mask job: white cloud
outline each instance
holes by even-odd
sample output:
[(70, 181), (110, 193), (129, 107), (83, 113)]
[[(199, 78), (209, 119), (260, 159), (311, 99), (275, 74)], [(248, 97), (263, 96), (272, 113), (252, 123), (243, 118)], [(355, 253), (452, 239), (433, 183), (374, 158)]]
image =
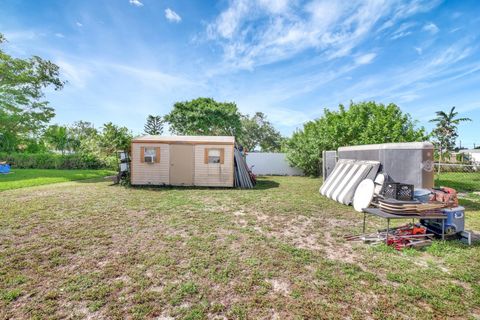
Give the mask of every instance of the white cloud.
[(289, 0), (258, 0), (259, 4), (264, 8), (268, 10), (273, 13), (281, 13), (288, 9), (289, 5)]
[(448, 32), (450, 33), (454, 33), (464, 28), (460, 27), (455, 27), (457, 28), (453, 28), (453, 29)]
[(128, 65), (120, 64), (102, 64), (102, 67), (107, 70), (115, 71), (116, 72), (121, 73), (129, 77), (134, 78), (144, 84), (145, 86), (157, 88), (163, 88), (160, 90), (168, 90), (176, 87), (187, 86), (200, 85), (197, 83), (195, 83), (189, 80), (188, 79), (154, 70), (134, 67)]
[(295, 126), (299, 126), (304, 123), (312, 119), (312, 115), (298, 110), (287, 108), (281, 108), (275, 107), (277, 108), (273, 108), (266, 110), (268, 116), (273, 122), (283, 126), (288, 126), (290, 127)]
[(165, 18), (171, 22), (174, 22), (179, 23), (182, 19), (177, 13), (169, 8), (168, 8), (166, 9), (165, 10)]
[(2, 32), (8, 42), (3, 44), (9, 53), (14, 53), (19, 55), (30, 56), (32, 51), (31, 48), (36, 46), (40, 47), (45, 39), (51, 35), (46, 33), (30, 30), (2, 30)]
[(416, 0), (412, 1), (405, 1), (397, 3), (397, 6), (393, 9), (393, 13), (391, 17), (377, 30), (382, 31), (386, 29), (390, 28), (396, 25), (398, 21), (409, 17), (414, 15), (418, 13), (427, 12), (431, 10), (440, 4), (444, 0), (431, 0), (433, 1), (425, 0)]
[(439, 30), (439, 29), (435, 24), (430, 22), (425, 25), (424, 24), (423, 30), (431, 33), (432, 34), (436, 34)]
[(83, 27), (83, 24), (77, 21), (76, 24), (77, 27)]
[(421, 96), (419, 94), (415, 93), (407, 93), (409, 92), (402, 94), (397, 96), (396, 102), (399, 103), (405, 103), (413, 101), (419, 99)]
[[(361, 0), (344, 2), (339, 2), (316, 0), (311, 0), (305, 5), (300, 4), (296, 1), (250, 0), (231, 0), (228, 7), (207, 25), (207, 39), (218, 43), (223, 50), (224, 69), (252, 69), (259, 66), (289, 59), (302, 52), (309, 49), (316, 50), (326, 60), (347, 56), (361, 43), (373, 33), (377, 31), (379, 23), (386, 24), (381, 21), (389, 20), (392, 27), (398, 20), (407, 18), (416, 13), (429, 10), (436, 5), (437, 1), (426, 3), (420, 0), (404, 2), (388, 1), (365, 1)], [(407, 36), (409, 28), (415, 23), (407, 23), (393, 34), (397, 37)]]
[(23, 41), (27, 41), (32, 40), (38, 37), (40, 35), (39, 34), (33, 31), (29, 30), (23, 30), (17, 31), (19, 30), (15, 31), (4, 31), (3, 33), (6, 39), (11, 42)]
[(92, 75), (92, 68), (89, 66), (78, 61), (72, 62), (67, 61), (64, 59), (56, 60), (56, 64), (60, 67), (60, 72), (63, 78), (67, 80), (68, 84), (76, 88), (83, 88), (87, 85), (88, 80)]
[(473, 52), (471, 47), (468, 42), (461, 41), (441, 50), (432, 50), (429, 55), (408, 65), (404, 65), (390, 68), (383, 73), (373, 74), (338, 94), (348, 97), (355, 100), (363, 100), (372, 99), (386, 101), (411, 102), (418, 99), (421, 95), (422, 90), (436, 86), (444, 85), (455, 80), (480, 71), (480, 64), (476, 62), (472, 64), (459, 64), (459, 62), (471, 56)]
[(69, 85), (77, 89), (88, 87), (90, 81), (94, 81), (100, 79), (110, 78), (123, 79), (129, 79), (136, 83), (141, 85), (146, 88), (153, 88), (158, 92), (162, 92), (174, 90), (179, 90), (180, 87), (190, 88), (194, 86), (200, 87), (204, 84), (198, 81), (193, 81), (185, 77), (169, 74), (161, 71), (149, 68), (144, 68), (121, 63), (108, 62), (101, 60), (87, 60), (70, 57), (61, 57), (56, 59), (55, 63), (60, 67), (60, 71), (62, 78), (67, 80)]
[(414, 49), (420, 56), (423, 52), (423, 49), (420, 47), (414, 47)]
[(398, 29), (392, 34), (391, 39), (393, 40), (397, 39), (402, 38), (411, 34), (412, 34), (412, 32), (408, 30), (410, 29), (416, 25), (416, 23), (412, 22), (405, 22), (407, 23), (402, 23)]
[(362, 55), (356, 57), (355, 59), (355, 63), (359, 65), (363, 65), (368, 64), (372, 62), (376, 56), (376, 54), (374, 53), (370, 53)]
[(137, 0), (129, 0), (129, 3), (132, 5), (139, 7), (143, 6), (143, 3), (141, 1)]
[(248, 1), (242, 0), (238, 0), (231, 4), (231, 6), (224, 11), (219, 15), (214, 23), (208, 25), (207, 30), (209, 37), (214, 38), (218, 36), (228, 39), (232, 38), (234, 34), (240, 26), (243, 20), (250, 9), (250, 5)]
[(66, 36), (64, 34), (60, 33), (55, 33), (55, 36), (59, 38), (63, 38)]

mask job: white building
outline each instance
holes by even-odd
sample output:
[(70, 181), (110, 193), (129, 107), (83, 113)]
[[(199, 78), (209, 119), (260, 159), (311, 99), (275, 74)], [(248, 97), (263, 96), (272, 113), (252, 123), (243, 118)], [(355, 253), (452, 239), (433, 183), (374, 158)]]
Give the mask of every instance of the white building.
[(462, 153), (468, 155), (470, 161), (471, 161), (475, 164), (480, 164), (480, 149), (467, 149), (463, 150), (460, 150), (459, 153)]

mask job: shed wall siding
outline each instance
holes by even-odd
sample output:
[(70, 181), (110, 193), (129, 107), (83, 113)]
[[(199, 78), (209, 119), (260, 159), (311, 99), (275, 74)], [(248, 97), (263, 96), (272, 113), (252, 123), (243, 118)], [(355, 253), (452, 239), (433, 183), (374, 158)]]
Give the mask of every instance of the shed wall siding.
[[(170, 160), (169, 149), (169, 144), (151, 143), (133, 143), (131, 153), (132, 156), (131, 161), (131, 167), (132, 171), (131, 182), (134, 185), (149, 185), (147, 184), (158, 185), (169, 184), (169, 164)], [(142, 163), (140, 155), (141, 153), (141, 147), (160, 147), (160, 163)]]
[[(195, 155), (195, 164), (194, 185), (199, 186), (206, 186), (233, 187), (233, 145), (195, 145), (194, 153)], [(205, 164), (205, 148), (220, 149), (224, 149), (224, 164)]]

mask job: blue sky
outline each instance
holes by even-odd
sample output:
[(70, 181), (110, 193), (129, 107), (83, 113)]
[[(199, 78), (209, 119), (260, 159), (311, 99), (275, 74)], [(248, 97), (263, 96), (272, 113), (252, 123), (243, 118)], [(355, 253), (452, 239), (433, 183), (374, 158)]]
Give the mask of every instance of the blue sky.
[(97, 127), (108, 121), (127, 126), (136, 133), (141, 133), (147, 114), (167, 114), (175, 102), (207, 95), (221, 101), (235, 101), (242, 113), (264, 112), (284, 135), (288, 135), (306, 121), (320, 116), (325, 107), (336, 109), (339, 103), (347, 104), (351, 101), (373, 100), (385, 103), (394, 102), (429, 129), (434, 111), (456, 105), (462, 115), (474, 119), (472, 123), (463, 124), (460, 129), (462, 145), (480, 144), (480, 50), (480, 1), (317, 1), (258, 0), (214, 1), (111, 0), (99, 1), (40, 1), (0, 0), (0, 30), (10, 42), (4, 48), (11, 54), (23, 57), (37, 55), (50, 59), (59, 65), (68, 84), (61, 92), (48, 91), (48, 97), (57, 114), (54, 122), (68, 124), (78, 120), (92, 121)]

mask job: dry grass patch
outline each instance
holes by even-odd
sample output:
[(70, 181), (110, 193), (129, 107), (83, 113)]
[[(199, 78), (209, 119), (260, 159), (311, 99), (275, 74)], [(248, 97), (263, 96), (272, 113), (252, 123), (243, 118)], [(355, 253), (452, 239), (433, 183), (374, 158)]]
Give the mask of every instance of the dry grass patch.
[[(256, 190), (156, 188), (130, 189), (110, 185), (106, 182), (90, 183), (69, 183), (14, 190), (3, 192), (0, 207), (0, 315), (4, 318), (177, 319), (256, 319), (349, 318), (356, 319), (469, 317), (477, 313), (480, 302), (480, 249), (478, 245), (470, 247), (454, 242), (438, 242), (423, 252), (408, 251), (401, 253), (382, 246), (374, 248), (345, 242), (342, 238), (343, 234), (359, 232), (361, 225), (361, 216), (350, 208), (329, 201), (318, 194), (319, 180), (299, 177), (262, 178)], [(471, 229), (480, 229), (479, 211), (469, 211), (467, 223)], [(371, 218), (369, 228), (379, 227), (382, 222)], [(473, 195), (468, 201), (476, 203)]]

